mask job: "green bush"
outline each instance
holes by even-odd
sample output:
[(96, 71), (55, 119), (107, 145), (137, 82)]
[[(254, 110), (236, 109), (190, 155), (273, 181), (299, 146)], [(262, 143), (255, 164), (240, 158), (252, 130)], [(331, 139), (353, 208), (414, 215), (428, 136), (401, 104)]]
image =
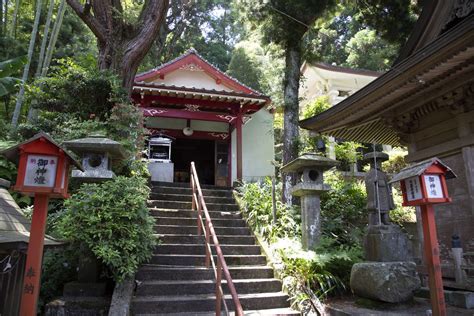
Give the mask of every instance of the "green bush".
[(276, 185), (276, 195), (277, 199), (276, 204), (276, 224), (273, 224), (272, 183), (271, 178), (266, 178), (262, 183), (243, 183), (236, 189), (238, 202), (245, 218), (247, 222), (254, 231), (259, 233), (265, 239), (271, 241), (283, 237), (294, 237), (300, 235), (300, 212), (298, 208), (289, 206), (278, 200), (281, 195), (281, 183)]
[(294, 239), (280, 239), (270, 247), (282, 263), (281, 276), (284, 280), (294, 301), (302, 308), (309, 297), (304, 288), (311, 289), (317, 297), (322, 299), (335, 294), (345, 292), (349, 287), (350, 272), (353, 264), (362, 261), (362, 248), (358, 245), (350, 247), (339, 245), (334, 238), (322, 237), (319, 246), (313, 251), (306, 251), (302, 250), (300, 242)]
[(96, 117), (103, 120), (116, 103), (126, 100), (126, 95), (121, 87), (120, 82), (116, 76), (109, 72), (87, 69), (80, 66), (70, 59), (64, 59), (59, 61), (58, 65), (52, 68), (50, 76), (46, 78), (42, 78), (33, 85), (30, 96), (34, 101), (34, 106), (40, 109), (53, 112), (67, 113), (83, 120), (85, 120)]
[(58, 224), (58, 229), (63, 237), (74, 243), (85, 245), (108, 267), (114, 280), (119, 282), (136, 272), (140, 264), (150, 258), (156, 241), (153, 234), (153, 228), (154, 220), (149, 214), (146, 202), (149, 192), (145, 178), (139, 177), (128, 177), (119, 176), (113, 180), (98, 184), (83, 184), (78, 191), (68, 200), (64, 204), (66, 210)]
[(333, 238), (337, 241), (337, 244), (349, 246), (354, 246), (360, 244), (368, 218), (368, 213), (366, 207), (366, 194), (364, 185), (360, 182), (353, 180), (344, 180), (338, 172), (325, 172), (325, 181), (331, 186), (331, 190), (324, 193), (321, 197), (321, 206), (322, 234), (328, 237)]
[(317, 98), (312, 102), (305, 106), (304, 110), (303, 111), (303, 119), (306, 119), (312, 117), (321, 113), (325, 111), (331, 107), (331, 105), (329, 102), (329, 97), (327, 96), (321, 96)]

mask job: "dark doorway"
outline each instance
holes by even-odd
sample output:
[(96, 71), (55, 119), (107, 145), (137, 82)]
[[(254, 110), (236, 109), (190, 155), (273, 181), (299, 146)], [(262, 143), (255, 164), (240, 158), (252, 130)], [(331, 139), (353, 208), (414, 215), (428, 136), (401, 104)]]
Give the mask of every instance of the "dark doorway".
[(196, 168), (201, 184), (215, 185), (214, 177), (215, 161), (215, 141), (211, 140), (181, 139), (176, 139), (172, 145), (172, 149), (171, 160), (174, 164), (174, 182), (189, 182), (190, 162), (195, 161)]

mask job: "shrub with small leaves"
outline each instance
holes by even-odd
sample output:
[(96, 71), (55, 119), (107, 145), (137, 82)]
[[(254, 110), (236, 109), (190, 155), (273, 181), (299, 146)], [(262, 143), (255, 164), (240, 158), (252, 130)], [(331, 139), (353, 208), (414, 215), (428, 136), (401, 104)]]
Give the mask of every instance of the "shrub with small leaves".
[(149, 214), (146, 202), (149, 192), (145, 178), (139, 177), (128, 177), (119, 176), (112, 180), (99, 184), (83, 184), (79, 190), (68, 200), (64, 204), (66, 210), (58, 225), (58, 231), (62, 232), (63, 237), (74, 243), (86, 245), (109, 269), (115, 281), (120, 282), (126, 277), (134, 274), (137, 270), (139, 265), (151, 257), (152, 251), (156, 243), (156, 239), (153, 234), (153, 228), (154, 220)]

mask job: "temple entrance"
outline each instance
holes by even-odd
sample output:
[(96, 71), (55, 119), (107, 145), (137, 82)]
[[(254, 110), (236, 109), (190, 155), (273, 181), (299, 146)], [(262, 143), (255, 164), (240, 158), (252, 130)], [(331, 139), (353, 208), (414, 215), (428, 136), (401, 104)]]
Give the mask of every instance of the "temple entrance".
[(179, 138), (173, 141), (171, 159), (174, 164), (174, 182), (189, 182), (190, 170), (190, 163), (194, 160), (199, 178), (202, 184), (215, 185), (215, 141), (211, 140), (203, 140)]

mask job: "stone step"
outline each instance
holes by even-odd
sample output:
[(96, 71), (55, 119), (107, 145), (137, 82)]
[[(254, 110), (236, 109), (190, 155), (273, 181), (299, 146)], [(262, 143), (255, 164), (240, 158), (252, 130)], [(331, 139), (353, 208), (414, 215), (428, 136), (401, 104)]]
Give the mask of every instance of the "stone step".
[[(152, 187), (151, 190), (152, 193), (171, 194), (181, 194), (191, 196), (193, 190), (189, 187), (176, 187), (162, 186)], [(202, 189), (202, 192), (205, 197), (229, 197), (229, 198), (233, 197), (233, 189)]]
[[(215, 295), (202, 294), (203, 295), (157, 296), (137, 296), (133, 298), (131, 307), (133, 314), (171, 313), (188, 312), (196, 313), (197, 312), (211, 312), (215, 310)], [(239, 295), (240, 302), (244, 310), (268, 309), (275, 308), (282, 308), (289, 307), (288, 296), (281, 292), (275, 293), (260, 293)], [(226, 302), (230, 309), (233, 309), (233, 303), (230, 295), (225, 295)]]
[[(155, 247), (154, 254), (186, 254), (199, 255), (205, 253), (205, 244), (161, 244)], [(261, 250), (259, 246), (255, 245), (221, 245), (222, 253), (223, 251), (224, 256), (229, 255), (257, 255), (261, 254)], [(214, 245), (211, 245), (212, 252), (215, 253)]]
[[(181, 225), (188, 226), (197, 225), (197, 218), (165, 217), (156, 217), (156, 225)], [(246, 227), (245, 221), (241, 219), (216, 219), (218, 218), (212, 219), (211, 217), (212, 224), (216, 227)]]
[[(185, 188), (190, 188), (190, 183), (188, 182), (167, 182), (151, 181), (151, 187), (164, 187)], [(202, 189), (223, 190), (232, 190), (232, 188), (230, 187), (217, 186), (213, 185), (208, 185), (202, 184), (201, 187)]]
[[(153, 200), (148, 200), (149, 207), (163, 208), (174, 209), (191, 209), (192, 205), (191, 201), (187, 202), (179, 201)], [(234, 212), (240, 210), (237, 204), (210, 203), (206, 202), (207, 209), (210, 211), (219, 211)]]
[[(191, 226), (169, 225), (155, 225), (155, 232), (159, 234), (186, 234), (193, 235), (197, 234), (197, 225)], [(215, 227), (215, 229), (217, 236), (224, 235), (245, 235), (249, 236), (251, 234), (249, 228), (245, 227)]]
[[(141, 267), (137, 272), (136, 279), (141, 281), (144, 280), (200, 280), (211, 279), (214, 277), (214, 273), (211, 268), (199, 267), (167, 266), (147, 264)], [(238, 266), (228, 267), (233, 280), (240, 279), (259, 279), (272, 278), (274, 277), (274, 273), (271, 267), (265, 266)]]
[[(151, 193), (150, 195), (150, 199), (155, 200), (179, 201), (189, 202), (193, 200), (191, 195), (176, 194), (177, 193), (171, 194), (155, 193)], [(231, 204), (235, 203), (235, 201), (233, 197), (222, 197), (206, 196), (205, 199), (206, 205), (210, 203), (216, 203)]]
[[(215, 280), (211, 279), (206, 280), (165, 280), (143, 281), (137, 288), (135, 296), (171, 295), (184, 295), (207, 294), (214, 294), (216, 290)], [(273, 278), (271, 279), (247, 279), (233, 280), (234, 285), (238, 294), (240, 295), (245, 294), (269, 292), (280, 292), (282, 285), (279, 280)], [(225, 294), (229, 294), (227, 283), (224, 279), (221, 285)]]
[[(290, 308), (274, 308), (276, 309), (254, 310), (247, 310), (243, 312), (247, 316), (266, 316), (271, 315), (286, 316), (301, 315), (301, 312), (295, 311)], [(192, 312), (170, 313), (165, 313), (143, 314), (135, 314), (135, 316), (158, 316), (162, 315), (171, 316), (216, 316), (215, 310), (211, 312)], [(228, 316), (235, 316), (235, 312), (229, 310)], [(226, 315), (226, 312), (221, 312), (221, 315)]]
[[(174, 209), (154, 208), (150, 208), (150, 214), (155, 217), (180, 217), (193, 218), (197, 218), (197, 210), (181, 209)], [(216, 218), (217, 219), (241, 219), (242, 217), (239, 211), (230, 212), (214, 211), (209, 211), (209, 215), (212, 219)]]
[[(204, 235), (196, 235), (174, 234), (155, 234), (163, 244), (204, 244)], [(243, 236), (235, 235), (219, 235), (218, 238), (220, 245), (254, 245), (256, 241), (255, 242), (255, 237), (242, 235)]]
[[(155, 264), (166, 265), (191, 266), (203, 266), (205, 263), (205, 254), (199, 255), (175, 254), (161, 254), (157, 255), (153, 255), (149, 263)], [(265, 256), (261, 255), (225, 255), (225, 260), (228, 266), (247, 265), (266, 265), (266, 260)], [(213, 256), (216, 263), (217, 261), (217, 257)]]

